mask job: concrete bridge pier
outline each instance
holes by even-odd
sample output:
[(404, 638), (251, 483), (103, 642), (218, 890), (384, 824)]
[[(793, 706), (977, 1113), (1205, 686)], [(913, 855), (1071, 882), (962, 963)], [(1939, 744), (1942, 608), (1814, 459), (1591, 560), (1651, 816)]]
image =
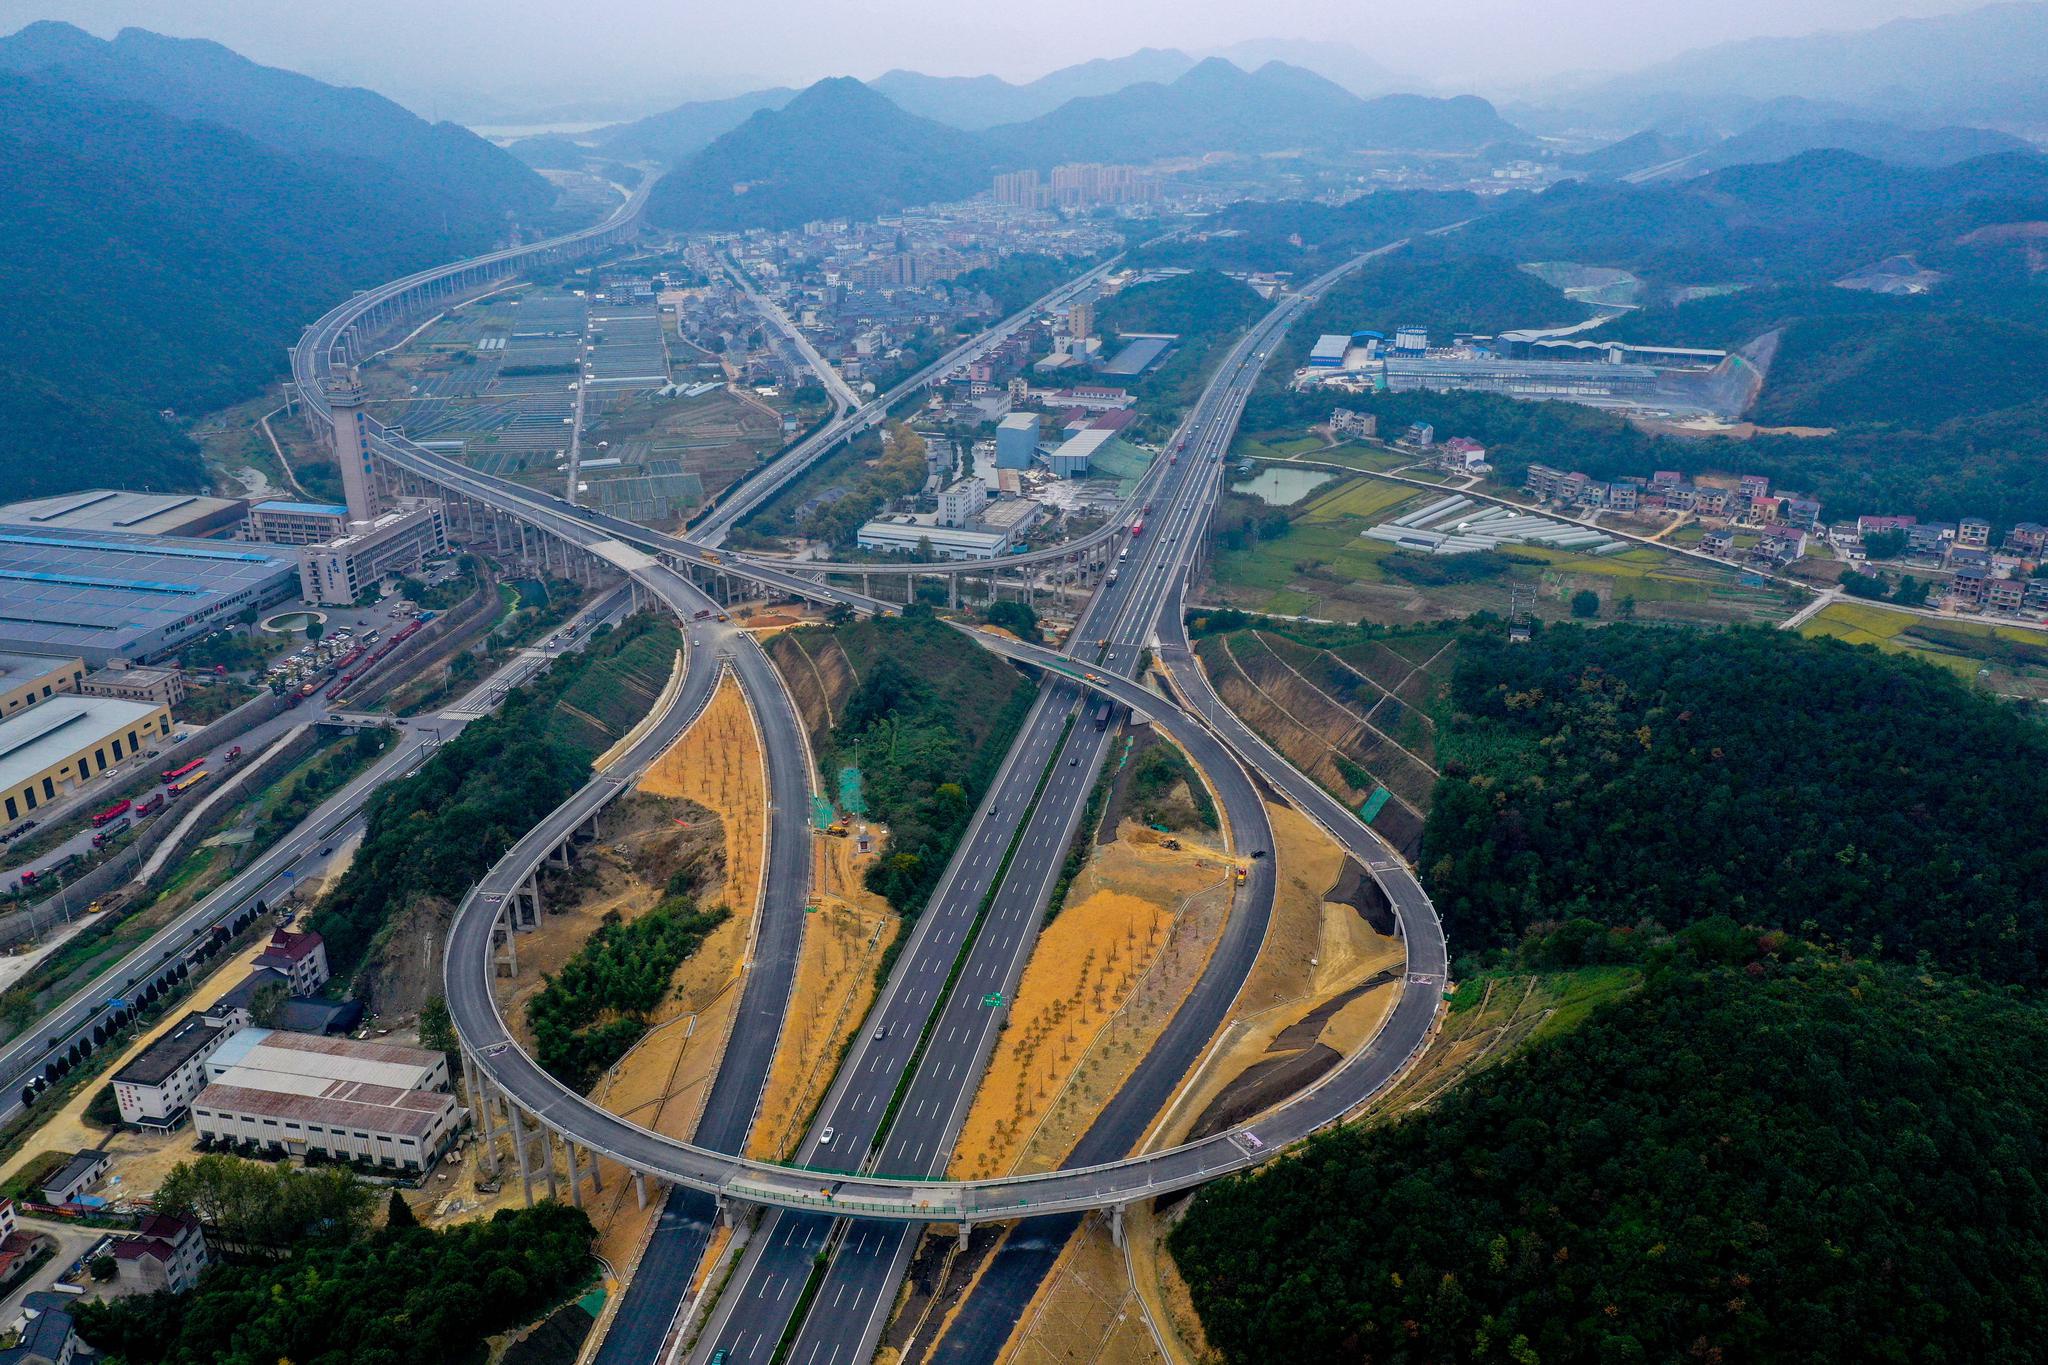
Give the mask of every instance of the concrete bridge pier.
[[(563, 1143), (567, 1167), (567, 1177), (570, 1201), (574, 1207), (582, 1207), (581, 1175), (579, 1171), (578, 1150), (574, 1142), (565, 1139)], [(594, 1175), (594, 1162), (592, 1162), (592, 1174)]]
[(495, 1101), (490, 1092), (490, 1085), (473, 1053), (464, 1048), (463, 1055), (465, 1083), (474, 1117), (473, 1121), (480, 1146), (480, 1165), (494, 1181), (499, 1172), (494, 1115)]
[[(512, 906), (501, 907), (500, 918), (492, 925), (493, 962), (500, 970), (499, 975), (510, 978), (517, 977), (516, 931), (507, 912)], [(503, 956), (498, 955), (498, 949), (503, 949)]]
[(632, 1174), (633, 1186), (638, 1208), (645, 1209), (648, 1202), (647, 1184), (645, 1174), (635, 1170)]
[(1123, 1204), (1116, 1204), (1109, 1209), (1110, 1221), (1110, 1231), (1113, 1245), (1120, 1250), (1125, 1246), (1125, 1215), (1127, 1206)]
[(512, 1105), (509, 1114), (513, 1144), (522, 1185), (524, 1204), (531, 1208), (533, 1201), (533, 1174), (523, 1111)]

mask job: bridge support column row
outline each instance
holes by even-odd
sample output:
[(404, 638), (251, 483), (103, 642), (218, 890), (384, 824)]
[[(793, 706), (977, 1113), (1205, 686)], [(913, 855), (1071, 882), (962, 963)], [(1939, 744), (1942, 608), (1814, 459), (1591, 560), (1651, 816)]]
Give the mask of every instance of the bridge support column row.
[(474, 1117), (473, 1121), (480, 1145), (480, 1164), (494, 1181), (498, 1176), (500, 1167), (497, 1149), (495, 1116), (497, 1101), (474, 1053), (463, 1049), (465, 1083)]
[[(500, 969), (499, 974), (506, 977), (517, 977), (516, 923), (517, 909), (515, 903), (509, 901), (501, 907), (499, 918), (493, 923), (491, 934), (494, 964)], [(497, 955), (501, 948), (503, 956)]]

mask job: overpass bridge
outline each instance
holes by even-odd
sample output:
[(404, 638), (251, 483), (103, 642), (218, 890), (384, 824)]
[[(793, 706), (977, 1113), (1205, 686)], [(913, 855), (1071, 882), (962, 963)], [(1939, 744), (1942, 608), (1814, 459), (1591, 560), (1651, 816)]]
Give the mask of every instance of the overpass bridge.
[[(1410, 986), (1381, 1034), (1317, 1085), (1242, 1130), (1156, 1153), (1046, 1174), (979, 1181), (928, 1180), (741, 1159), (714, 1147), (657, 1135), (607, 1112), (555, 1082), (516, 1044), (492, 1000), (491, 979), (517, 967), (517, 932), (538, 920), (543, 865), (569, 861), (603, 812), (694, 718), (725, 669), (738, 667), (757, 712), (769, 697), (787, 704), (771, 668), (743, 632), (705, 628), (669, 696), (629, 749), (516, 845), (466, 897), (452, 928), (446, 961), (448, 1001), (467, 1053), (471, 1101), (485, 1135), (507, 1134), (530, 1193), (535, 1178), (556, 1184), (551, 1150), (558, 1139), (568, 1152), (571, 1198), (598, 1177), (591, 1153), (719, 1200), (911, 1223), (949, 1221), (961, 1224), (1122, 1205), (1249, 1166), (1356, 1107), (1395, 1078), (1434, 1028), (1447, 963), (1440, 928), (1414, 876), (1356, 818), (1241, 728), (1198, 716), (1112, 672), (1091, 673), (1064, 656), (977, 631), (977, 643), (1149, 716), (1207, 769), (1249, 765), (1356, 851), (1392, 903), (1408, 949)], [(687, 575), (725, 571), (780, 591), (868, 610), (889, 609), (875, 598), (816, 581), (792, 565), (719, 551), (714, 543), (737, 518), (787, 484), (836, 441), (880, 421), (902, 387), (824, 428), (745, 484), (688, 537), (665, 536), (469, 470), (387, 431), (373, 431), (369, 446), (400, 478), (436, 490), (456, 503), (456, 517), (484, 517), (498, 534), (516, 525), (519, 552), (573, 573), (617, 572), (685, 619), (710, 601)], [(310, 417), (328, 418), (322, 383), (328, 370), (401, 315), (512, 274), (524, 263), (607, 246), (632, 232), (646, 186), (610, 219), (584, 233), (419, 274), (357, 296), (315, 323), (293, 357)], [(1235, 351), (1221, 412), (1205, 405), (1203, 422), (1182, 436), (1193, 462), (1217, 465), (1267, 348), (1304, 305), (1305, 296), (1284, 303)], [(905, 384), (927, 384), (1036, 312), (1092, 283), (1107, 264), (947, 355)], [(1181, 583), (1200, 536), (1196, 521), (1160, 581)], [(779, 883), (801, 895), (805, 872), (790, 866)], [(1212, 498), (1220, 467), (1202, 471), (1202, 496)], [(902, 566), (899, 572), (946, 571), (950, 566)], [(834, 566), (830, 571), (875, 571), (883, 566)], [(762, 729), (795, 728), (793, 714)]]

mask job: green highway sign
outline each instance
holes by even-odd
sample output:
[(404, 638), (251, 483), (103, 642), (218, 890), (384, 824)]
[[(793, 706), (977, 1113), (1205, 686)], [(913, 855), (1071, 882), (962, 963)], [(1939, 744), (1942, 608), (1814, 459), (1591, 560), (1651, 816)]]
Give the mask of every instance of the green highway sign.
[(1005, 1002), (1005, 998), (1001, 992), (986, 993), (982, 998), (981, 1003), (984, 1008), (994, 1009), (1003, 1006)]

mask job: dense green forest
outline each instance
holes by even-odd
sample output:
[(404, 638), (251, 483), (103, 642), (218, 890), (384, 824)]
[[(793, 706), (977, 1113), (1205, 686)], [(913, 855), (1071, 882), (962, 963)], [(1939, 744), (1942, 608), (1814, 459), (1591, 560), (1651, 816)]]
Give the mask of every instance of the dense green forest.
[(793, 642), (815, 653), (829, 630), (861, 681), (845, 701), (831, 730), (813, 736), (821, 769), (830, 776), (857, 764), (867, 813), (889, 826), (887, 854), (868, 870), (867, 885), (906, 917), (919, 914), (1030, 706), (1036, 690), (1016, 669), (987, 652), (970, 648), (926, 607), (911, 607), (899, 618), (882, 617), (796, 633)]
[(1170, 1239), (1211, 1343), (1231, 1362), (1511, 1362), (1518, 1365), (1617, 1365), (1671, 1361), (2013, 1365), (2035, 1359), (2048, 1322), (2048, 1205), (2038, 1175), (2048, 1164), (2048, 1014), (2035, 1002), (1919, 970), (1827, 960), (1722, 921), (1696, 929), (1642, 990), (1518, 1058), (1468, 1078), (1423, 1113), (1374, 1128), (1341, 1128), (1261, 1173), (1208, 1187)]
[(496, 714), (471, 723), (458, 738), (442, 746), (414, 776), (385, 785), (370, 799), (365, 840), (334, 890), (315, 909), (310, 923), (324, 938), (335, 975), (344, 977), (362, 963), (380, 931), (418, 897), (457, 901), (502, 852), (581, 785), (597, 752), (579, 716), (557, 721), (559, 703), (592, 672), (657, 640), (651, 651), (665, 661), (673, 648), (674, 628), (643, 614), (615, 630), (599, 627), (583, 651), (562, 656), (543, 677), (509, 694)]
[(2032, 403), (2048, 392), (2048, 328), (1964, 313), (1938, 312), (1885, 318), (1833, 316), (1802, 318), (1787, 328), (1753, 416), (1761, 423), (1836, 427), (1882, 423), (1914, 430), (1929, 430), (1951, 420)]
[[(140, 404), (104, 393), (76, 391), (53, 378), (0, 360), (0, 480), (13, 496), (47, 496), (94, 484), (149, 491), (194, 489), (204, 486), (205, 475), (197, 446), (173, 425)], [(75, 456), (90, 450), (90, 462)]]
[(1519, 646), (1491, 634), (1463, 648), (1449, 688), (1453, 721), (1437, 740), (1442, 772), (1424, 833), (1420, 870), (1459, 952), (1512, 943), (1539, 922), (1577, 915), (1623, 925), (1650, 920), (1672, 928), (1716, 913), (1866, 953), (1930, 961), (1998, 981), (2038, 987), (2048, 979), (2048, 846), (2027, 814), (2048, 805), (2048, 729), (2010, 706), (1974, 693), (1942, 670), (1825, 640), (1765, 629), (1706, 634), (1621, 625), (1603, 630), (1552, 626)]
[[(190, 442), (154, 415), (159, 407), (189, 414), (247, 397), (282, 370), (285, 351), (304, 325), (357, 288), (489, 245), (503, 224), (496, 216), (465, 212), (462, 201), (380, 163), (311, 150), (289, 155), (218, 124), (183, 121), (145, 103), (0, 71), (0, 162), (9, 168), (8, 192), (0, 198), (0, 484), (16, 497), (105, 484), (163, 489), (198, 487), (203, 475)], [(76, 449), (92, 449), (91, 461), (64, 457)]]
[(1819, 284), (1901, 252), (1923, 252), (1936, 261), (1960, 239), (1986, 225), (2041, 218), (2048, 201), (2048, 157), (2020, 151), (1938, 168), (1897, 167), (1842, 151), (1813, 151), (1783, 161), (1726, 168), (1682, 183), (1641, 186), (1566, 181), (1539, 194), (1506, 196), (1498, 209), (1454, 235), (1463, 250), (1504, 255), (1517, 261), (1560, 260), (1631, 268), (1661, 287), (1729, 282)]
[(1755, 415), (1762, 422), (1830, 426), (1873, 424), (1927, 431), (1955, 418), (2033, 403), (2048, 385), (2047, 287), (2014, 261), (2000, 275), (1963, 286), (1941, 285), (1931, 294), (1900, 297), (1824, 284), (1759, 288), (1640, 310), (1602, 326), (1599, 336), (1671, 344), (1736, 347), (1775, 330), (1783, 334)]
[(628, 923), (612, 912), (558, 973), (547, 976), (542, 990), (528, 1000), (526, 1011), (540, 1065), (571, 1088), (583, 1093), (646, 1032), (648, 1015), (662, 1002), (675, 971), (730, 914), (723, 907), (700, 912), (689, 894), (673, 887), (655, 907)]
[(267, 1163), (213, 1152), (175, 1165), (160, 1185), (151, 1205), (158, 1212), (195, 1218), (202, 1223), (216, 1248), (237, 1255), (285, 1253), (299, 1246), (316, 1243), (344, 1244), (366, 1234), (379, 1201), (375, 1188), (346, 1167), (294, 1170), (288, 1162)]
[(484, 1338), (532, 1320), (590, 1280), (595, 1270), (588, 1250), (593, 1228), (582, 1210), (550, 1202), (437, 1231), (396, 1225), (346, 1243), (306, 1243), (276, 1262), (213, 1265), (190, 1293), (126, 1297), (74, 1305), (80, 1332), (113, 1365), (399, 1365), (427, 1361), (478, 1363), (485, 1359)]

